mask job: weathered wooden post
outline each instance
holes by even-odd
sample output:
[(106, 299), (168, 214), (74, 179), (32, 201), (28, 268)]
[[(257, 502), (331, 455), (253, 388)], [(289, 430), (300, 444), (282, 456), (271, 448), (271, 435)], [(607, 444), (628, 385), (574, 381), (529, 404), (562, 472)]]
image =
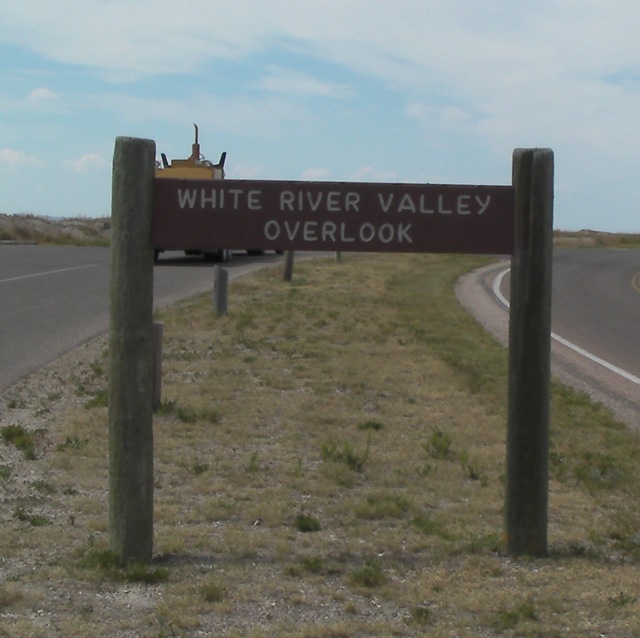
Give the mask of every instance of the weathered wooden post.
[(506, 543), (508, 554), (542, 556), (547, 554), (549, 413), (550, 393), (551, 295), (554, 170), (553, 152), (549, 149), (515, 149), (513, 156), (513, 184), (515, 191), (515, 239), (511, 267), (507, 457)]
[(151, 225), (155, 163), (155, 143), (151, 140), (117, 137), (113, 161), (112, 187), (111, 286), (109, 392), (109, 520), (110, 548), (123, 561), (148, 561), (152, 558), (153, 542), (153, 442), (152, 419), (153, 387), (153, 251), (151, 243)]
[(289, 282), (292, 280), (294, 261), (295, 252), (291, 250), (285, 252), (285, 266), (283, 276), (283, 280)]
[(226, 315), (228, 310), (227, 302), (228, 296), (228, 272), (226, 269), (216, 266), (214, 269), (214, 285), (213, 298), (214, 312), (218, 315)]

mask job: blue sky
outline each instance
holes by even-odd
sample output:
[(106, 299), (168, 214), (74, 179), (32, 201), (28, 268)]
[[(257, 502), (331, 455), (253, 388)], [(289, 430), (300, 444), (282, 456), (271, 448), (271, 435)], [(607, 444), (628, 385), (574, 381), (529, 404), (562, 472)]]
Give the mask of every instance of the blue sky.
[(199, 126), (202, 153), (214, 162), (226, 150), (228, 178), (493, 184), (510, 184), (512, 150), (519, 147), (550, 147), (555, 151), (556, 175), (555, 228), (640, 232), (640, 10), (637, 0), (259, 0), (25, 0), (3, 3), (0, 24), (0, 212), (89, 217), (109, 215), (113, 143), (118, 135), (152, 138), (171, 159), (189, 156), (195, 121)]

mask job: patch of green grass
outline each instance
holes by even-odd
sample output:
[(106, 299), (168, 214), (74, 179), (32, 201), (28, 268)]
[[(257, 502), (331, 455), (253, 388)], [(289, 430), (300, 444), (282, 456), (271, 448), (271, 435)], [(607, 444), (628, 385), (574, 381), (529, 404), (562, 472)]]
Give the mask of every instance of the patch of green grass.
[(526, 601), (512, 609), (504, 609), (499, 612), (492, 625), (497, 634), (516, 629), (521, 624), (527, 621), (533, 621), (537, 620), (537, 616), (534, 605), (531, 601)]
[(210, 580), (201, 587), (202, 598), (208, 603), (217, 603), (223, 601), (227, 594), (226, 589), (218, 583), (212, 580)]
[(453, 539), (440, 522), (435, 519), (430, 513), (421, 512), (414, 515), (410, 523), (426, 536), (437, 536), (445, 540), (449, 540)]
[(191, 470), (194, 474), (198, 476), (208, 471), (210, 466), (208, 463), (195, 462), (191, 468)]
[(488, 485), (488, 477), (482, 470), (478, 461), (472, 457), (465, 451), (462, 451), (459, 456), (464, 475), (471, 480), (479, 482), (483, 488)]
[(462, 553), (467, 553), (471, 555), (484, 555), (489, 554), (498, 555), (504, 550), (504, 542), (501, 534), (497, 532), (490, 532), (485, 534), (474, 535), (465, 541), (459, 549)]
[(380, 520), (386, 518), (401, 518), (407, 514), (411, 508), (410, 504), (407, 498), (400, 494), (383, 493), (369, 495), (364, 502), (355, 507), (355, 513), (358, 518), (370, 520)]
[(57, 443), (56, 450), (60, 451), (64, 451), (70, 449), (80, 449), (87, 446), (90, 440), (86, 439), (81, 439), (77, 436), (66, 436), (63, 442)]
[(361, 452), (356, 451), (348, 441), (341, 444), (333, 440), (323, 443), (321, 449), (321, 455), (323, 460), (339, 463), (343, 463), (352, 470), (356, 472), (362, 472), (365, 465), (369, 458), (371, 437), (370, 435), (367, 440), (366, 448)]
[(154, 566), (143, 562), (135, 561), (127, 563), (120, 571), (125, 582), (133, 582), (153, 585), (166, 582), (169, 577), (169, 571), (166, 567)]
[(608, 603), (611, 607), (618, 608), (622, 608), (633, 604), (637, 601), (637, 597), (631, 594), (624, 592), (620, 592), (614, 596), (608, 598)]
[(260, 469), (260, 464), (258, 458), (258, 452), (254, 450), (251, 454), (246, 468), (247, 472), (252, 473), (258, 472)]
[(358, 425), (358, 429), (363, 430), (370, 430), (377, 431), (381, 430), (384, 426), (380, 421), (372, 420), (368, 420)]
[(3, 480), (8, 480), (10, 477), (12, 473), (13, 469), (13, 467), (9, 465), (0, 465), (0, 479)]
[(91, 399), (85, 403), (85, 408), (89, 409), (98, 408), (104, 408), (108, 407), (108, 389), (103, 389), (94, 392)]
[(50, 525), (51, 521), (44, 516), (36, 514), (32, 514), (28, 512), (21, 507), (20, 507), (15, 510), (13, 514), (13, 518), (18, 521), (27, 523), (33, 527), (41, 527), (45, 526)]
[(412, 272), (391, 277), (387, 285), (387, 289), (406, 325), (412, 328), (414, 337), (418, 342), (426, 345), (432, 353), (446, 363), (462, 380), (472, 393), (492, 397), (497, 408), (503, 409), (507, 375), (507, 349), (497, 347), (494, 340), (479, 327), (473, 318), (460, 307), (454, 292), (457, 279), (472, 268), (488, 263), (486, 259), (460, 255), (441, 258), (435, 256), (419, 261)]
[(169, 569), (138, 561), (130, 561), (123, 563), (115, 552), (106, 549), (102, 550), (91, 546), (86, 553), (82, 556), (79, 563), (82, 568), (98, 570), (110, 579), (125, 582), (134, 582), (148, 584), (156, 584), (166, 582), (169, 576)]
[(32, 485), (35, 490), (43, 494), (49, 495), (57, 492), (57, 488), (51, 483), (47, 481), (42, 479), (37, 479)]
[(588, 451), (579, 456), (575, 464), (574, 471), (574, 475), (577, 480), (583, 483), (588, 490), (592, 492), (599, 490), (611, 490), (625, 484), (629, 479), (629, 468), (622, 463), (619, 457), (610, 453), (595, 452)]
[(454, 456), (452, 448), (453, 440), (453, 436), (437, 427), (433, 427), (432, 432), (429, 438), (422, 446), (429, 455), (436, 459), (450, 459)]
[(22, 592), (10, 584), (2, 584), (0, 587), (0, 611), (10, 608), (15, 603), (23, 599), (24, 595)]
[(5, 443), (14, 445), (19, 450), (23, 452), (24, 457), (28, 460), (35, 460), (35, 442), (34, 435), (28, 431), (20, 424), (3, 426), (0, 430), (0, 435)]
[(364, 565), (353, 570), (350, 575), (350, 581), (352, 585), (368, 588), (370, 589), (379, 587), (386, 582), (386, 576), (383, 571), (380, 561), (376, 559), (372, 559), (367, 561)]
[(90, 363), (90, 369), (94, 378), (99, 378), (105, 376), (105, 371), (103, 363), (100, 361), (94, 361)]
[(216, 424), (220, 422), (220, 413), (215, 409), (205, 409), (198, 410), (192, 407), (179, 405), (174, 401), (167, 401), (161, 403), (157, 411), (158, 415), (174, 416), (181, 422), (189, 424), (194, 424), (200, 421)]
[(429, 607), (425, 605), (419, 605), (411, 608), (411, 619), (413, 623), (420, 625), (424, 625), (428, 624), (431, 620), (431, 611)]
[(321, 528), (320, 522), (315, 516), (302, 512), (296, 516), (295, 523), (295, 528), (299, 531), (303, 533), (307, 533), (319, 531)]
[(319, 574), (323, 572), (324, 568), (324, 562), (321, 558), (317, 557), (307, 557), (300, 560), (301, 564), (305, 571), (315, 574)]

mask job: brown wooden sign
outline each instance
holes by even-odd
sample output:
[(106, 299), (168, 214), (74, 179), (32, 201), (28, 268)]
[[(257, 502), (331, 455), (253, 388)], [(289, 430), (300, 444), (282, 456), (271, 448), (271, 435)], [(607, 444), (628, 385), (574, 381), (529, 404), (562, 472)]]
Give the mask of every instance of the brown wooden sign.
[(155, 249), (188, 249), (239, 248), (314, 251), (498, 254), (512, 254), (514, 231), (514, 189), (510, 186), (492, 186), (233, 180), (207, 181), (201, 180), (155, 179), (152, 225), (152, 242)]

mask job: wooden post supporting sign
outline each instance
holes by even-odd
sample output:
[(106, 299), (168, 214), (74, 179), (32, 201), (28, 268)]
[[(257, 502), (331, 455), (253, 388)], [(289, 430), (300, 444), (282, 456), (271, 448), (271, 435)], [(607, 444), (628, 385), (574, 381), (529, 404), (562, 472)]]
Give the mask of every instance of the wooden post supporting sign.
[(152, 558), (153, 538), (153, 439), (152, 424), (153, 390), (153, 249), (150, 241), (155, 167), (155, 143), (151, 140), (118, 137), (115, 144), (112, 181), (111, 298), (109, 345), (110, 349), (109, 382), (109, 519), (110, 549), (123, 561), (148, 561)]
[(506, 533), (507, 552), (512, 555), (544, 556), (547, 552), (549, 414), (550, 394), (551, 284), (554, 173), (553, 152), (549, 149), (516, 149), (513, 156), (513, 184), (515, 191), (515, 240), (511, 266), (511, 294), (510, 311), (507, 458)]

